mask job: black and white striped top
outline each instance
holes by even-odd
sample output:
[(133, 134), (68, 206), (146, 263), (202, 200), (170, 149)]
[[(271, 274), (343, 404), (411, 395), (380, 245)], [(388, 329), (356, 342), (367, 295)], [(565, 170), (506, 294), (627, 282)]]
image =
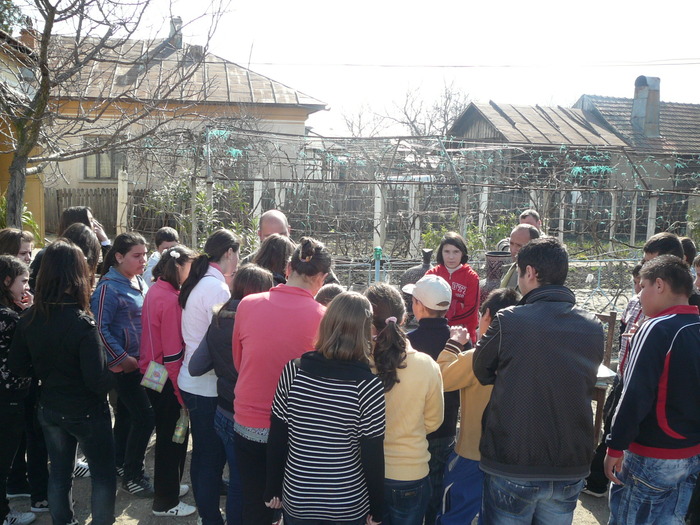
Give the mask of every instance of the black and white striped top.
[(385, 430), (385, 404), (383, 388), (379, 379), (373, 375), (365, 363), (328, 360), (316, 352), (309, 352), (301, 358), (301, 368), (291, 362), (286, 365), (281, 376), (272, 406), (272, 415), (288, 425), (288, 454), (284, 472), (283, 499), (285, 509), (291, 516), (299, 519), (356, 520), (366, 516), (370, 508), (367, 479), (367, 467), (363, 468), (360, 451), (362, 441), (377, 438), (379, 447)]

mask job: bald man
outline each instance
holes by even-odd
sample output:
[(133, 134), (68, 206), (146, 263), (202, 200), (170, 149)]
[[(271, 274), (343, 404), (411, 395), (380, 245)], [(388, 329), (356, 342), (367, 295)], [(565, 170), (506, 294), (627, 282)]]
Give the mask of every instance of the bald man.
[[(257, 233), (261, 243), (268, 237), (275, 233), (289, 237), (290, 235), (290, 230), (287, 218), (283, 212), (274, 209), (265, 211), (260, 218), (258, 231)], [(254, 251), (240, 261), (240, 266), (252, 262), (257, 251)]]
[(511, 232), (509, 241), (509, 248), (513, 262), (501, 281), (501, 287), (514, 289), (519, 291), (518, 284), (517, 256), (521, 248), (533, 239), (539, 238), (541, 234), (540, 230), (528, 223), (521, 223), (514, 228)]

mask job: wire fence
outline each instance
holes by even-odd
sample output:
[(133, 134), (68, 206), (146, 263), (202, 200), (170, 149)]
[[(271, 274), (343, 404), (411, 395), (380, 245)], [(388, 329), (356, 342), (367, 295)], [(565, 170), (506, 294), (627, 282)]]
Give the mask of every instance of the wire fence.
[(309, 138), (229, 128), (209, 131), (199, 148), (151, 144), (147, 153), (160, 161), (163, 171), (151, 169), (146, 176), (132, 173), (137, 189), (169, 188), (174, 199), (148, 204), (148, 196), (135, 203), (134, 218), (142, 217), (146, 208), (174, 217), (187, 215), (191, 198), (182, 198), (193, 179), (200, 193), (208, 195), (210, 208), (222, 224), (234, 224), (243, 229), (254, 227), (254, 218), (266, 209), (277, 208), (286, 213), (296, 234), (321, 236), (340, 256), (356, 258), (370, 252), (374, 245), (381, 245), (392, 258), (418, 257), (420, 249), (438, 239), (444, 231), (455, 230), (466, 236), (472, 250), (493, 250), (498, 240), (507, 236), (521, 210), (534, 207), (541, 215), (545, 232), (566, 242), (574, 255), (625, 257), (655, 231), (668, 231), (692, 236), (700, 219), (700, 194), (697, 190), (700, 173), (700, 160), (695, 156), (638, 154), (622, 148), (553, 146), (471, 143), (433, 137), (347, 138)]

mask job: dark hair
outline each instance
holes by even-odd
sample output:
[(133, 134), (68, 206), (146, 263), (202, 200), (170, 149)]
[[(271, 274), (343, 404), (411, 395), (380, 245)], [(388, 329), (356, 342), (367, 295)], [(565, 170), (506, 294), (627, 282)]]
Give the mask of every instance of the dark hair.
[(317, 293), (315, 297), (316, 301), (325, 306), (326, 306), (337, 296), (342, 293), (346, 292), (346, 288), (341, 285), (336, 283), (329, 283), (322, 286)]
[(233, 300), (241, 300), (246, 296), (255, 293), (265, 292), (274, 286), (273, 274), (267, 269), (251, 263), (243, 266), (237, 271), (233, 280), (231, 298)]
[(519, 216), (519, 220), (525, 219), (525, 218), (529, 217), (533, 217), (537, 222), (541, 222), (540, 214), (534, 209), (525, 209)]
[(195, 287), (204, 276), (208, 269), (211, 262), (217, 263), (231, 248), (234, 252), (238, 252), (240, 246), (240, 242), (237, 236), (231, 231), (227, 229), (219, 229), (212, 233), (208, 238), (204, 247), (204, 253), (200, 254), (194, 261), (191, 268), (189, 276), (181, 286), (179, 300), (180, 306), (184, 309), (190, 294)]
[(259, 249), (258, 249), (252, 262), (260, 266), (269, 270), (274, 274), (285, 274), (287, 264), (297, 245), (288, 237), (275, 233), (267, 237), (262, 243)]
[(0, 254), (5, 254), (15, 256), (20, 252), (22, 243), (25, 242), (34, 243), (34, 237), (32, 233), (27, 231), (23, 231), (15, 228), (3, 228), (0, 232)]
[(88, 207), (82, 206), (72, 206), (63, 210), (60, 217), (58, 231), (59, 235), (62, 236), (68, 227), (75, 223), (80, 223), (86, 225), (92, 229), (92, 225), (88, 213), (92, 214), (92, 210)]
[(657, 279), (661, 279), (669, 285), (673, 293), (680, 294), (690, 297), (694, 290), (693, 280), (688, 267), (682, 259), (673, 255), (661, 255), (644, 264), (641, 270), (640, 275), (641, 279), (653, 282)]
[(166, 226), (161, 228), (156, 232), (154, 240), (156, 250), (164, 242), (179, 242), (179, 234), (174, 228)]
[(371, 351), (372, 308), (369, 300), (364, 296), (356, 292), (345, 292), (340, 294), (331, 302), (320, 323), (318, 336), (315, 346), (316, 350), (327, 359), (367, 362)]
[(632, 276), (634, 277), (638, 277), (640, 276), (640, 272), (643, 266), (643, 264), (641, 263), (639, 263), (633, 267), (632, 272)]
[(299, 244), (292, 255), (291, 264), (292, 271), (302, 276), (312, 277), (320, 273), (326, 274), (330, 272), (332, 261), (330, 253), (322, 243), (310, 237), (302, 237)]
[(684, 258), (683, 246), (678, 236), (669, 232), (661, 232), (650, 237), (643, 246), (643, 251), (650, 254), (665, 255), (667, 254), (674, 255), (682, 259)]
[(683, 248), (684, 254), (684, 260), (686, 264), (690, 265), (697, 255), (697, 248), (694, 242), (691, 238), (687, 237), (681, 237), (680, 240)]
[[(178, 267), (184, 266), (188, 262), (193, 260), (196, 255), (194, 251), (183, 245), (177, 245), (168, 249), (163, 252), (160, 259), (152, 271), (153, 282), (159, 278), (164, 281), (172, 285), (176, 290), (180, 289), (181, 283), (179, 282)], [(179, 255), (176, 257), (171, 256), (175, 253)]]
[(85, 257), (81, 249), (66, 238), (59, 238), (47, 247), (43, 255), (42, 262), (37, 278), (36, 293), (34, 300), (34, 310), (48, 315), (52, 305), (59, 303), (62, 297), (67, 294), (77, 302), (79, 308), (85, 312), (89, 312), (92, 284), (89, 280), (89, 271)]
[[(385, 392), (390, 391), (395, 384), (399, 382), (397, 370), (406, 367), (406, 357), (407, 339), (400, 325), (404, 318), (406, 310), (403, 299), (396, 289), (385, 283), (377, 283), (366, 290), (365, 295), (370, 301), (373, 311), (373, 325), (377, 332), (373, 354), (377, 374), (383, 383)], [(389, 317), (395, 317), (397, 322), (386, 322)]]
[[(9, 289), (12, 285), (17, 277), (29, 272), (29, 267), (23, 262), (12, 255), (2, 254), (0, 257), (0, 304), (11, 308), (16, 301)], [(10, 279), (9, 285), (5, 285), (5, 280)]]
[(91, 278), (90, 282), (93, 282), (99, 260), (101, 253), (101, 246), (94, 231), (89, 227), (82, 223), (72, 223), (63, 233), (63, 237), (69, 240), (78, 246), (82, 251), (86, 259)]
[(489, 293), (485, 300), (480, 305), (479, 311), (482, 316), (485, 315), (487, 308), (491, 317), (493, 317), (500, 310), (507, 307), (517, 305), (521, 298), (521, 294), (514, 289), (508, 288), (498, 288)]
[(460, 263), (465, 265), (468, 261), (468, 252), (465, 240), (462, 236), (455, 232), (448, 232), (443, 237), (439, 245), (436, 258), (438, 264), (444, 265), (444, 262), (442, 254), (443, 247), (447, 244), (457, 247), (463, 253)]
[(116, 254), (126, 255), (134, 246), (141, 245), (147, 245), (145, 238), (141, 235), (135, 232), (128, 232), (117, 235), (109, 251), (104, 259), (103, 266), (105, 274), (110, 267), (117, 265)]
[(536, 272), (537, 280), (541, 285), (551, 284), (554, 285), (563, 285), (566, 280), (568, 272), (568, 254), (564, 245), (559, 242), (556, 238), (550, 237), (545, 237), (532, 240), (522, 247), (518, 254), (517, 261), (520, 277), (524, 276), (525, 270), (527, 266), (533, 267)]

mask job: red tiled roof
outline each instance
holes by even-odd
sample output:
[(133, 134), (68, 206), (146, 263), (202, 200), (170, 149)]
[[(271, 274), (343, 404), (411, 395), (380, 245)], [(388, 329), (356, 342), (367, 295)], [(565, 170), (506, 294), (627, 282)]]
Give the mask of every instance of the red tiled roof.
[(700, 104), (660, 102), (660, 138), (649, 138), (634, 130), (631, 123), (631, 115), (633, 99), (587, 95), (583, 95), (575, 104), (574, 108), (583, 108), (594, 113), (622, 138), (631, 147), (639, 151), (653, 153), (671, 153), (694, 154), (700, 153)]

